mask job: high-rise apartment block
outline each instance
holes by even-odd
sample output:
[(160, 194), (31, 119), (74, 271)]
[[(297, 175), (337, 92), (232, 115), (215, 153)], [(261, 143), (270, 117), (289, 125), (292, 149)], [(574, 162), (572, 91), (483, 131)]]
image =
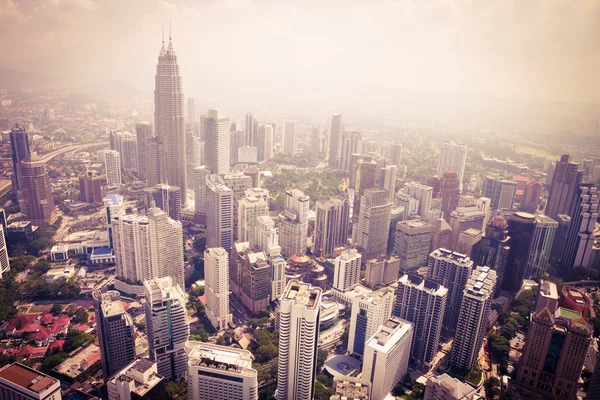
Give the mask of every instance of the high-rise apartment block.
[(396, 281), (398, 278), (400, 270), (400, 259), (391, 255), (389, 258), (385, 257), (379, 257), (367, 261), (365, 276), (365, 282), (368, 286), (373, 287), (380, 285), (388, 285)]
[(238, 349), (231, 347), (221, 346), (209, 343), (195, 342), (188, 342), (188, 375), (187, 379), (188, 391), (188, 399), (193, 400), (258, 400), (258, 373), (252, 366), (253, 355), (247, 350)]
[(361, 261), (362, 255), (355, 249), (349, 249), (342, 252), (334, 261), (334, 267), (333, 288), (342, 292), (349, 290), (358, 284), (360, 280)]
[(431, 208), (433, 193), (433, 189), (432, 187), (414, 182), (409, 182), (403, 186), (403, 191), (418, 201), (418, 207), (417, 214), (423, 218), (427, 218)]
[(204, 252), (205, 272), (206, 314), (209, 320), (215, 329), (220, 330), (226, 329), (232, 320), (232, 316), (229, 311), (229, 256), (227, 252), (224, 248), (217, 247), (215, 248), (209, 248)]
[(207, 242), (207, 247), (221, 247), (227, 249), (231, 249), (234, 241), (233, 236), (233, 229), (234, 231), (233, 220), (234, 204), (233, 191), (228, 187), (219, 181), (218, 176), (211, 175), (208, 179), (206, 187), (206, 201), (207, 207), (206, 226), (207, 230), (206, 234)]
[(148, 161), (147, 154), (147, 141), (152, 138), (152, 124), (149, 122), (140, 122), (136, 124), (135, 128), (137, 140), (138, 173), (139, 179), (145, 182), (147, 178), (147, 165)]
[(89, 170), (79, 176), (80, 198), (80, 202), (91, 203), (100, 203), (104, 197), (103, 183), (106, 179), (105, 176), (99, 175), (95, 170)]
[(333, 114), (332, 119), (330, 134), (329, 155), (328, 164), (330, 168), (338, 168), (341, 150), (342, 123), (342, 114)]
[(218, 111), (214, 109), (210, 109), (207, 115), (204, 119), (205, 149), (205, 166), (214, 174), (223, 174), (230, 172), (230, 120), (226, 118)]
[(146, 140), (146, 167), (147, 185), (152, 186), (158, 184), (167, 182), (166, 162), (165, 147), (163, 140), (156, 136)]
[(250, 192), (247, 196), (238, 202), (238, 236), (237, 234), (238, 241), (245, 242), (249, 242), (253, 245), (256, 243), (254, 238), (256, 222), (257, 218), (261, 216), (267, 216), (269, 208), (268, 201), (261, 197), (256, 197)]
[(460, 191), (460, 181), (456, 172), (445, 172), (441, 177), (441, 185), (442, 207), (442, 216), (448, 223), (450, 220), (450, 215), (458, 206)]
[(195, 221), (200, 224), (206, 225), (208, 207), (207, 202), (207, 181), (211, 171), (205, 166), (199, 166), (194, 169), (194, 192), (195, 204), (194, 202), (195, 210)]
[(328, 257), (332, 257), (335, 253), (335, 249), (346, 244), (348, 238), (349, 214), (350, 209), (348, 199), (340, 196), (334, 196), (328, 199), (324, 198), (319, 199), (316, 203), (315, 228), (314, 241), (314, 249), (313, 253), (317, 256)]
[(370, 381), (372, 385), (371, 396), (371, 400), (383, 400), (403, 377), (407, 372), (410, 355), (413, 333), (413, 324), (409, 322), (394, 317), (386, 321), (367, 342), (365, 348), (363, 362), (363, 367), (361, 377)]
[(283, 154), (290, 156), (294, 156), (296, 152), (296, 144), (295, 121), (284, 121), (282, 125), (282, 150)]
[(279, 245), (279, 238), (278, 229), (270, 216), (261, 216), (256, 218), (254, 240), (255, 240), (254, 247), (260, 251), (264, 252), (268, 256), (270, 257), (281, 256), (281, 248)]
[(105, 152), (105, 164), (106, 180), (107, 184), (111, 184), (115, 185), (120, 186), (122, 182), (121, 169), (121, 157), (119, 153), (115, 150), (110, 150)]
[(56, 210), (46, 166), (46, 161), (38, 157), (36, 153), (29, 153), (20, 163), (19, 169), (20, 189), (20, 194), (19, 199), (21, 210), (34, 226), (46, 226), (52, 224), (56, 218)]
[(462, 188), (463, 184), (463, 179), (465, 167), (467, 151), (467, 146), (463, 144), (458, 144), (454, 142), (445, 142), (442, 146), (441, 152), (438, 164), (437, 175), (441, 177), (449, 171), (455, 173), (459, 181), (459, 188)]
[(110, 131), (110, 140), (111, 150), (114, 150), (118, 152), (120, 156), (120, 165), (123, 170), (137, 172), (138, 170), (138, 150), (137, 135), (130, 132), (116, 131)]
[(471, 274), (462, 298), (456, 332), (452, 348), (450, 364), (463, 370), (470, 371), (474, 364), (478, 362), (479, 354), (487, 331), (488, 319), (489, 314), (497, 277), (495, 271), (486, 266), (478, 266)]
[(19, 363), (8, 364), (0, 368), (0, 398), (10, 400), (61, 400), (61, 383), (59, 380)]
[(133, 318), (126, 312), (122, 303), (120, 295), (118, 291), (110, 291), (103, 293), (99, 291), (93, 292), (94, 304), (96, 315), (96, 328), (98, 335), (98, 340), (101, 353), (103, 375), (107, 381), (112, 375), (121, 370), (135, 359), (136, 354), (135, 349), (135, 335)]
[(389, 226), (392, 204), (390, 201), (388, 191), (380, 189), (366, 189), (361, 199), (360, 215), (357, 223), (353, 228), (355, 232), (353, 234), (356, 238), (355, 245), (363, 255), (364, 260), (376, 257), (386, 252), (389, 230)]
[(594, 234), (596, 223), (598, 217), (599, 203), (598, 187), (592, 184), (582, 184), (577, 192), (578, 196), (566, 236), (566, 241), (561, 259), (561, 267), (565, 270), (574, 267), (581, 267), (596, 268), (594, 257), (595, 236)]
[(517, 181), (504, 179), (501, 176), (487, 175), (484, 178), (482, 189), (482, 196), (491, 199), (491, 208), (495, 210), (500, 209), (512, 209), (515, 200), (517, 187)]
[(451, 227), (452, 231), (450, 243), (450, 249), (458, 251), (458, 240), (461, 233), (471, 228), (476, 229), (481, 231), (484, 227), (485, 219), (486, 216), (484, 212), (479, 210), (477, 206), (470, 206), (466, 207), (457, 207), (451, 214), (448, 222)]
[(147, 211), (154, 203), (154, 206), (162, 210), (168, 214), (170, 218), (178, 221), (181, 220), (181, 196), (186, 194), (181, 193), (181, 189), (176, 186), (172, 186), (164, 183), (162, 184), (158, 184), (153, 187), (149, 187), (144, 189), (146, 207)]
[(419, 219), (398, 222), (396, 226), (394, 252), (400, 259), (400, 266), (403, 271), (415, 270), (426, 265), (429, 253), (432, 231), (432, 226), (424, 221)]
[(306, 243), (308, 227), (308, 218), (310, 197), (298, 190), (295, 189), (285, 192), (284, 212), (279, 216), (279, 243), (283, 255), (288, 257), (297, 254), (304, 254), (307, 248)]
[(10, 263), (8, 254), (7, 247), (5, 232), (6, 229), (3, 224), (0, 224), (0, 279), (2, 279), (4, 275), (10, 271)]
[(29, 136), (26, 130), (18, 125), (16, 125), (10, 132), (10, 139), (13, 175), (13, 186), (16, 192), (21, 191), (21, 178), (20, 167), (21, 161), (25, 160), (30, 154)]
[(549, 192), (547, 204), (545, 210), (546, 215), (556, 220), (559, 214), (563, 214), (571, 216), (578, 200), (577, 193), (579, 186), (582, 181), (582, 172), (578, 171), (579, 164), (571, 161), (569, 155), (562, 155), (559, 161), (556, 162)]
[(312, 400), (314, 395), (314, 387), (315, 383), (319, 333), (320, 308), (322, 293), (321, 289), (293, 279), (289, 281), (282, 295), (277, 317), (279, 322), (279, 348), (277, 390), (274, 398), (281, 400), (287, 400), (291, 398), (298, 400)]
[(148, 339), (150, 360), (156, 362), (158, 374), (168, 380), (179, 380), (187, 374), (187, 358), (185, 348), (185, 344), (189, 338), (189, 326), (187, 320), (187, 314), (185, 298), (185, 294), (180, 286), (173, 283), (171, 277), (163, 277), (144, 281), (146, 327)]
[(398, 287), (396, 291), (396, 300), (393, 315), (413, 323), (414, 327), (412, 350), (411, 357), (416, 368), (427, 370), (437, 354), (442, 325), (446, 308), (448, 289), (431, 279), (423, 278), (415, 273), (409, 273), (402, 276), (398, 281)]

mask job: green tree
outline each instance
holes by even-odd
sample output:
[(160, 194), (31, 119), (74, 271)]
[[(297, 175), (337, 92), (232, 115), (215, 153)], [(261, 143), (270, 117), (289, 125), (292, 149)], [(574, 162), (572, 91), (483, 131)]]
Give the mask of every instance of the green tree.
[(81, 307), (79, 307), (75, 312), (73, 316), (73, 320), (75, 323), (84, 324), (88, 322), (89, 316), (89, 315), (85, 308)]
[(52, 307), (50, 311), (52, 314), (57, 315), (58, 315), (62, 313), (63, 307), (61, 304), (55, 303)]
[(329, 355), (327, 351), (325, 350), (320, 350), (318, 351), (317, 362), (317, 372), (321, 371)]
[(62, 353), (58, 353), (45, 358), (43, 362), (42, 361), (41, 371), (45, 373), (50, 373), (52, 370), (54, 368), (60, 364), (66, 359), (68, 358), (68, 354), (63, 352)]
[(274, 344), (261, 345), (255, 352), (256, 360), (260, 363), (264, 363), (277, 357), (278, 355), (278, 347)]

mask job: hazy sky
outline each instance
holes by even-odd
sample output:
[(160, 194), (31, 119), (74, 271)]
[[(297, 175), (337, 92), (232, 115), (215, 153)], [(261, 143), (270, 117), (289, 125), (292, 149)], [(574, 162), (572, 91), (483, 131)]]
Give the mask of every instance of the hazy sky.
[(18, 65), (29, 64), (30, 69), (85, 80), (123, 79), (144, 90), (152, 90), (156, 62), (161, 43), (161, 25), (165, 25), (166, 34), (171, 19), (173, 42), (181, 65), (185, 93), (201, 97), (234, 96), (268, 98), (273, 93), (309, 98), (311, 90), (333, 90), (343, 87), (350, 93), (355, 86), (359, 94), (363, 87), (385, 87), (397, 90), (477, 92), (510, 99), (600, 101), (600, 0), (304, 0), (300, 1), (276, 0), (0, 0), (0, 28), (1, 58)]

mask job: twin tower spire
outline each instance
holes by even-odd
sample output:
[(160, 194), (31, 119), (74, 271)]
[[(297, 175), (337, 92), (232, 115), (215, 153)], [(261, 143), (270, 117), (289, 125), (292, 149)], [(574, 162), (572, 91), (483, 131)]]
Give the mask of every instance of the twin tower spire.
[(172, 44), (171, 29), (171, 21), (169, 21), (169, 42), (168, 46), (166, 50), (165, 49), (164, 42), (165, 44), (164, 35), (164, 24), (162, 27), (162, 45), (160, 53), (161, 56), (165, 55), (168, 52), (172, 52), (174, 49)]

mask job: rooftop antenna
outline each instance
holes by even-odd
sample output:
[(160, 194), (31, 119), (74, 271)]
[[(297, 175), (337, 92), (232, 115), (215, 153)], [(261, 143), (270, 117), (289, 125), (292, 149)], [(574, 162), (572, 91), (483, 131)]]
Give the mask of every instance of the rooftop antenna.
[(164, 23), (162, 26), (162, 42), (164, 46)]
[(172, 37), (171, 39), (171, 19), (169, 22), (169, 39), (171, 42)]

